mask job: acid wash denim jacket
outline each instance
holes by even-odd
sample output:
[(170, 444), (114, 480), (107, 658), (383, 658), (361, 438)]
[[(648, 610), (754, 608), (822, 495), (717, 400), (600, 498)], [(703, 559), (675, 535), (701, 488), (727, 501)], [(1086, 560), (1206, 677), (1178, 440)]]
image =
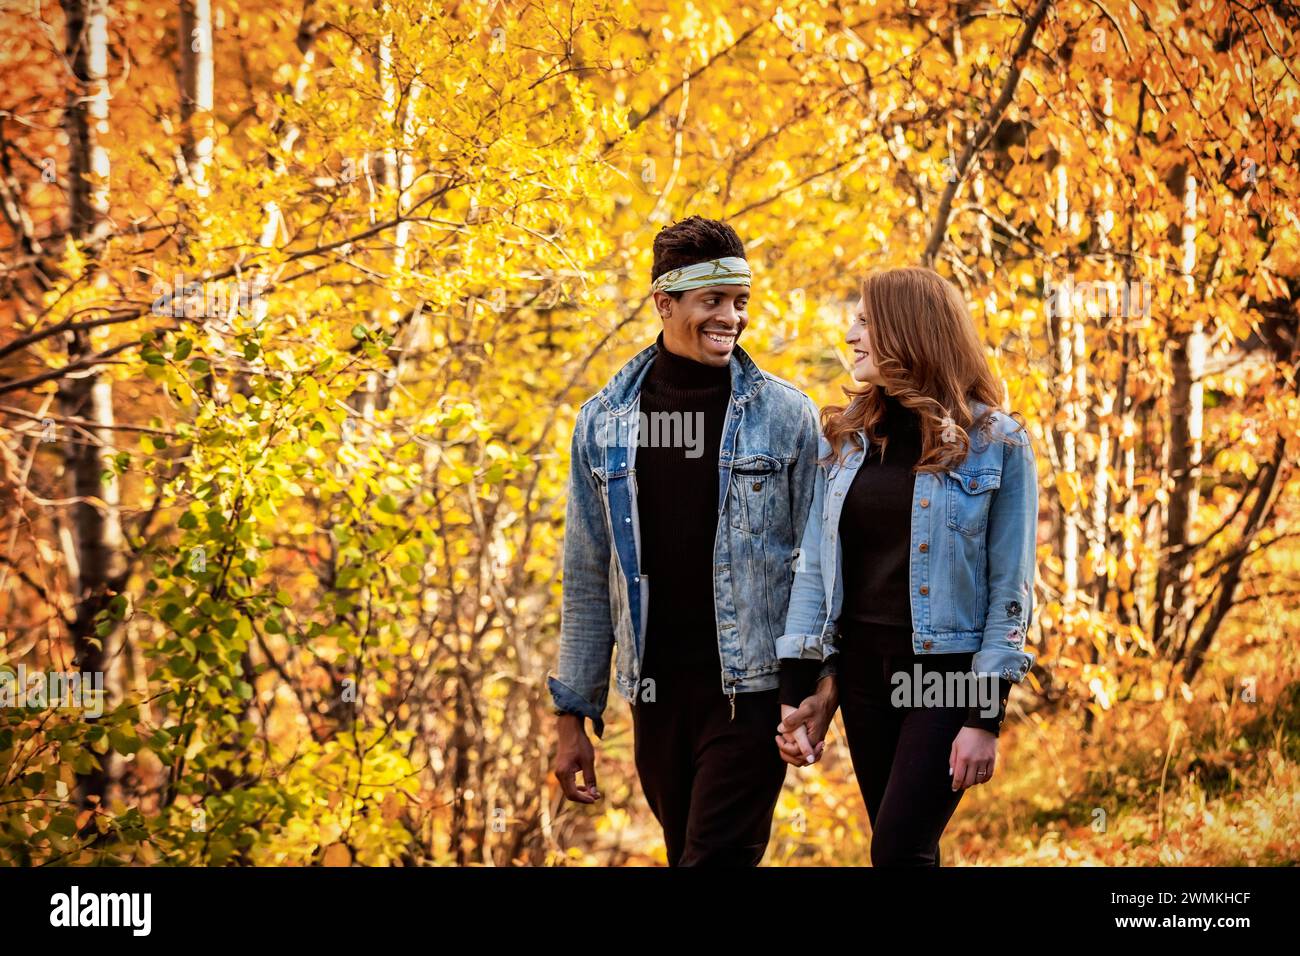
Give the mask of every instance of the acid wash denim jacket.
[[(973, 435), (966, 460), (942, 473), (917, 473), (912, 504), (909, 572), (914, 654), (974, 653), (971, 671), (1020, 682), (1036, 658), (1024, 649), (1027, 629), (1032, 618), (1038, 508), (1037, 466), (1028, 434), (1013, 418), (995, 409), (987, 426), (990, 431), (1008, 438), (1007, 442), (981, 432)], [(809, 518), (805, 525), (788, 614), (778, 646), (779, 657), (825, 659), (835, 652), (843, 593), (839, 524), (842, 506), (869, 444), (863, 429), (858, 430), (861, 447), (846, 454), (845, 461), (818, 466)], [(831, 454), (830, 442), (820, 437), (819, 460)], [(987, 406), (972, 401), (972, 413), (977, 420)]]
[[(762, 371), (737, 344), (730, 359), (731, 393), (720, 444), (718, 518), (714, 549), (713, 586), (722, 689), (734, 706), (735, 694), (775, 689), (779, 682), (778, 638), (783, 634), (800, 538), (813, 496), (819, 428), (816, 404), (789, 382)], [(589, 716), (597, 737), (603, 736), (612, 652), (616, 651), (615, 683), (620, 696), (632, 702), (640, 689), (648, 607), (655, 594), (649, 576), (641, 573), (635, 462), (636, 446), (648, 439), (638, 428), (641, 384), (660, 346), (653, 344), (629, 360), (598, 393), (580, 407), (573, 431), (564, 541), (561, 628), (557, 666), (547, 681), (556, 709)], [(835, 672), (829, 664), (819, 676)]]

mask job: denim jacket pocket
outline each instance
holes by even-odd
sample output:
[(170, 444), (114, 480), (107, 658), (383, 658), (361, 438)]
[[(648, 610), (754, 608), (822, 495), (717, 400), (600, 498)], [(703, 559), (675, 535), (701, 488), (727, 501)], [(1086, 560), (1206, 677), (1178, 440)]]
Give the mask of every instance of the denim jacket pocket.
[(948, 471), (945, 476), (947, 507), (947, 525), (951, 529), (970, 536), (980, 535), (985, 532), (993, 497), (992, 493), (1001, 485), (1001, 474), (995, 470), (982, 470), (977, 472), (967, 471)]
[(732, 528), (753, 534), (760, 534), (764, 532), (766, 520), (767, 500), (782, 469), (781, 462), (775, 458), (762, 454), (746, 456), (733, 462), (731, 470), (731, 494), (730, 523)]

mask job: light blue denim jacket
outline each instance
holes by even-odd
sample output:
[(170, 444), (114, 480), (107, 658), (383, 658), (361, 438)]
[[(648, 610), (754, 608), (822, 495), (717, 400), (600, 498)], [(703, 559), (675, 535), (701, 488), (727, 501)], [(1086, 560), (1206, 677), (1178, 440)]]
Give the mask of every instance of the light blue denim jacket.
[[(785, 623), (799, 541), (813, 495), (819, 427), (816, 404), (792, 384), (762, 371), (738, 345), (730, 360), (731, 394), (720, 444), (718, 521), (714, 547), (713, 584), (723, 694), (776, 689), (779, 678), (777, 643)], [(639, 688), (649, 602), (655, 593), (648, 576), (640, 573), (640, 523), (637, 507), (635, 460), (641, 384), (659, 348), (654, 343), (633, 357), (578, 413), (573, 432), (564, 542), (561, 629), (558, 663), (547, 681), (556, 708), (589, 716), (598, 737), (603, 734), (612, 652), (616, 649), (615, 685), (621, 697), (633, 701)]]
[[(988, 427), (1010, 441), (976, 433), (965, 461), (943, 473), (917, 473), (912, 504), (909, 576), (915, 654), (975, 653), (971, 670), (1020, 682), (1036, 658), (1024, 649), (1026, 632), (1032, 618), (1038, 508), (1037, 471), (1029, 435), (1009, 415), (995, 410)], [(804, 531), (784, 633), (778, 641), (778, 655), (783, 658), (824, 659), (835, 651), (843, 593), (839, 523), (844, 500), (869, 446), (863, 429), (858, 431), (862, 447), (846, 452), (845, 461), (818, 466), (813, 498)], [(819, 461), (831, 451), (827, 439), (819, 437)], [(986, 406), (972, 401), (972, 413), (977, 419)]]

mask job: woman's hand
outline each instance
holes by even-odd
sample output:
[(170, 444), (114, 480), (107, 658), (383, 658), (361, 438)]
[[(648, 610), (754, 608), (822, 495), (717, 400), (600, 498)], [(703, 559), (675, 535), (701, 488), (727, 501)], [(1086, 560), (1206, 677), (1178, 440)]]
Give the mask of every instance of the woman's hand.
[(971, 786), (988, 783), (992, 779), (996, 762), (998, 737), (991, 732), (973, 727), (963, 727), (954, 740), (950, 753), (950, 772), (952, 776), (952, 789), (956, 791)]

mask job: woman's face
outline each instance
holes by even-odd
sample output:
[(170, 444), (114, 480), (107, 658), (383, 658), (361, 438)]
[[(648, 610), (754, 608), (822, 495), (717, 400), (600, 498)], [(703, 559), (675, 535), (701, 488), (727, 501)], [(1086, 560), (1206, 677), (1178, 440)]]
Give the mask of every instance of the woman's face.
[(851, 374), (855, 381), (877, 385), (883, 387), (884, 383), (877, 368), (871, 349), (866, 320), (864, 301), (860, 298), (856, 304), (851, 325), (846, 336), (846, 342), (853, 348), (854, 361)]

